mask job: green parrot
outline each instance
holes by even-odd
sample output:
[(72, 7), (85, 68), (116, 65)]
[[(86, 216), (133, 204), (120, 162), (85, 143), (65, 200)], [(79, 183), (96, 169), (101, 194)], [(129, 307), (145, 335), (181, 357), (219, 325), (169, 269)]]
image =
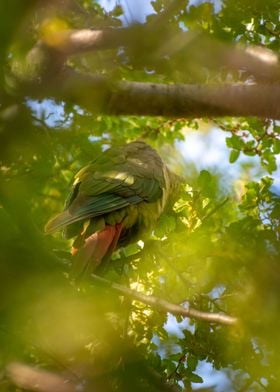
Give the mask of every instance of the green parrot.
[(73, 268), (75, 275), (89, 274), (96, 270), (100, 265), (109, 260), (112, 253), (116, 248), (127, 244), (138, 237), (144, 231), (152, 228), (164, 210), (174, 197), (180, 183), (180, 178), (169, 170), (155, 150), (147, 144), (141, 141), (136, 141), (125, 145), (110, 148), (82, 169), (75, 175), (72, 189), (66, 201), (64, 210), (49, 221), (45, 227), (46, 233), (52, 233), (62, 228), (66, 238), (74, 238), (72, 253), (74, 257)]

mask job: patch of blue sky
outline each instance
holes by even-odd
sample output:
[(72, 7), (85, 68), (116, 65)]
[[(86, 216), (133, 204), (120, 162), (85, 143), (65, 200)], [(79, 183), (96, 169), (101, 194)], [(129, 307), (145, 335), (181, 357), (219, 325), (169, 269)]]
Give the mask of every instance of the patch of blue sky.
[(104, 132), (101, 136), (90, 135), (88, 138), (89, 141), (93, 143), (103, 141), (101, 148), (101, 149), (103, 152), (107, 150), (111, 147), (110, 143), (105, 143), (104, 143), (106, 139), (109, 142), (110, 140), (110, 135), (108, 133)]
[[(152, 0), (99, 0), (99, 4), (103, 7), (109, 12), (113, 10), (117, 5), (121, 5), (124, 11), (124, 14), (121, 18), (125, 26), (131, 23), (144, 23), (147, 16), (155, 13), (155, 12), (151, 4)], [(211, 3), (213, 4), (215, 13), (217, 13), (221, 10), (222, 6), (222, 0), (212, 0)], [(188, 6), (189, 7), (192, 5), (198, 5), (206, 2), (206, 0), (190, 0)]]
[(172, 335), (182, 339), (184, 336), (183, 330), (187, 330), (192, 333), (194, 333), (195, 329), (193, 325), (190, 324), (188, 319), (184, 318), (182, 321), (178, 322), (175, 316), (169, 313), (168, 314), (167, 320), (164, 325), (164, 329), (166, 330), (169, 335)]
[(90, 142), (97, 142), (103, 140), (108, 140), (110, 139), (110, 135), (108, 133), (104, 132), (101, 136), (90, 135), (88, 138)]
[(213, 4), (215, 13), (217, 13), (221, 10), (223, 2), (221, 1), (223, 0), (211, 0), (213, 1), (205, 0), (189, 0), (188, 8), (189, 7), (193, 5), (198, 5), (208, 2), (206, 3), (211, 3)]
[[(244, 167), (246, 167), (246, 175), (252, 180), (258, 180), (263, 176), (268, 174), (261, 166), (259, 157), (255, 156), (251, 157), (241, 153), (237, 161), (233, 165), (229, 161), (230, 150), (226, 146), (226, 138), (230, 136), (230, 134), (216, 127), (207, 132), (203, 131), (191, 131), (187, 133), (184, 141), (177, 142), (177, 146), (187, 163), (194, 165), (198, 171), (205, 170), (209, 170), (210, 172), (220, 174), (222, 177), (222, 182), (226, 188), (231, 187), (234, 182), (241, 178), (244, 172)], [(280, 195), (280, 156), (277, 156), (277, 170), (272, 175), (274, 183), (272, 188), (273, 192)]]
[(70, 113), (67, 120), (65, 120), (65, 116), (64, 103), (57, 103), (51, 99), (45, 99), (41, 101), (28, 99), (26, 102), (27, 106), (31, 109), (35, 117), (42, 121), (44, 121), (47, 126), (53, 128), (58, 126), (63, 127), (70, 127), (73, 116), (72, 112)]
[(155, 12), (151, 4), (151, 0), (99, 0), (99, 4), (103, 7), (109, 12), (113, 10), (117, 5), (121, 5), (124, 11), (124, 15), (120, 18), (125, 26), (132, 23), (144, 23), (148, 15), (155, 13)]
[(231, 381), (230, 380), (226, 373), (227, 373), (225, 369), (218, 370), (214, 369), (212, 365), (208, 362), (204, 361), (200, 361), (195, 372), (203, 377), (203, 383), (199, 384), (196, 383), (192, 383), (192, 389), (194, 390), (199, 389), (203, 389), (207, 390), (207, 388), (215, 392), (234, 392)]
[(221, 284), (219, 285), (214, 288), (208, 293), (209, 297), (213, 300), (220, 298), (223, 294), (225, 292), (226, 288), (224, 285)]

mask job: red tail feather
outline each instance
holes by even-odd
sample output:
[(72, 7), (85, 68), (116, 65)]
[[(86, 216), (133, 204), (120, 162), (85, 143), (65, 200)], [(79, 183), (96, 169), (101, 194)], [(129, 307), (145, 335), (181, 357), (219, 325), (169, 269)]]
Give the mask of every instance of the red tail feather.
[(104, 230), (94, 233), (88, 237), (86, 239), (83, 245), (80, 249), (72, 248), (72, 254), (74, 257), (73, 268), (73, 274), (77, 276), (84, 273), (92, 273), (101, 263), (104, 259), (110, 257), (116, 246), (119, 239), (122, 227), (122, 224), (118, 224), (114, 226), (107, 225)]

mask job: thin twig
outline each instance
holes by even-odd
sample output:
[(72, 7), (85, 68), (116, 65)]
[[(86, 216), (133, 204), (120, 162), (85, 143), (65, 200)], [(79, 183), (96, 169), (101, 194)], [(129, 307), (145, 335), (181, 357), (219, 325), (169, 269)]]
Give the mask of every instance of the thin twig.
[(180, 365), (184, 362), (185, 362), (186, 358), (186, 352), (183, 352), (183, 353), (178, 360), (176, 367), (172, 373), (168, 376), (168, 381), (169, 381), (177, 375)]
[(225, 198), (222, 202), (217, 205), (202, 218), (201, 221), (202, 223), (206, 221), (208, 218), (214, 214), (226, 204), (229, 200), (228, 196), (227, 198)]
[(103, 278), (92, 273), (91, 277), (93, 281), (109, 288), (131, 298), (133, 298), (141, 302), (151, 306), (159, 311), (168, 312), (175, 315), (179, 315), (191, 318), (202, 320), (213, 323), (217, 323), (225, 325), (236, 325), (239, 320), (235, 317), (229, 316), (224, 314), (216, 313), (210, 313), (191, 308), (186, 308), (182, 306), (171, 303), (157, 297), (150, 295), (146, 295), (139, 292), (126, 287)]

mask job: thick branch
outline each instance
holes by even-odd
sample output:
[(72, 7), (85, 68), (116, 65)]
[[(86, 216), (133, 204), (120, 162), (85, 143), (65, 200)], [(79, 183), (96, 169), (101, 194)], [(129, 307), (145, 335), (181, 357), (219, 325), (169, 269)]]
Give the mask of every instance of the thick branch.
[(72, 383), (58, 375), (50, 372), (19, 363), (11, 363), (7, 368), (7, 372), (8, 376), (14, 384), (21, 388), (31, 391), (44, 392), (74, 392), (78, 390), (78, 387)]
[[(151, 56), (160, 57), (167, 54), (171, 55), (179, 51), (191, 52), (190, 61), (194, 64), (201, 64), (218, 69), (223, 66), (233, 69), (239, 69), (243, 67), (248, 70), (260, 80), (277, 80), (276, 84), (259, 84), (253, 85), (243, 84), (227, 85), (166, 84), (113, 81), (102, 76), (79, 74), (72, 69), (63, 65), (68, 55), (86, 51), (128, 45), (134, 50), (149, 41), (150, 26), (133, 26), (126, 29), (88, 30), (70, 30), (52, 33), (45, 41), (37, 44), (28, 54), (24, 64), (19, 64), (15, 61), (12, 68), (16, 81), (15, 86), (20, 85), (24, 96), (29, 95), (35, 98), (45, 98), (50, 96), (82, 106), (90, 111), (116, 115), (148, 115), (174, 117), (235, 116), (255, 116), (276, 119), (280, 119), (280, 109), (279, 105), (280, 91), (280, 74), (278, 61), (273, 53), (264, 49), (254, 48), (248, 54), (244, 49), (228, 45), (215, 41), (208, 37), (194, 33), (180, 33), (171, 39), (159, 36), (163, 41), (160, 45), (154, 44), (146, 46), (152, 51)], [(150, 54), (145, 52), (145, 57)]]
[(174, 304), (168, 302), (162, 299), (150, 295), (146, 295), (118, 284), (105, 279), (93, 274), (91, 277), (95, 282), (112, 289), (130, 298), (133, 298), (141, 302), (151, 306), (160, 311), (167, 312), (171, 313), (175, 315), (180, 315), (186, 317), (198, 319), (209, 322), (222, 324), (227, 325), (236, 325), (238, 321), (237, 318), (222, 314), (218, 313), (209, 313), (201, 311), (191, 308), (187, 308)]
[(137, 34), (140, 29), (136, 27), (132, 28), (111, 28), (100, 30), (90, 29), (68, 30), (57, 32), (53, 32), (48, 35), (44, 41), (49, 47), (53, 48), (62, 53), (69, 56), (75, 54), (98, 50), (103, 50), (112, 48), (116, 48), (120, 46), (126, 46), (131, 44), (132, 38), (136, 39)]
[(79, 74), (69, 69), (62, 72), (46, 86), (39, 86), (33, 85), (31, 89), (23, 91), (34, 98), (45, 98), (49, 96), (63, 100), (70, 101), (83, 107), (90, 111), (115, 115), (143, 115), (192, 118), (208, 116), (255, 116), (265, 118), (280, 119), (280, 84), (270, 85), (263, 84), (255, 85), (234, 84), (216, 85), (188, 85), (180, 84), (174, 85), (134, 82), (113, 82), (103, 77)]
[[(70, 30), (49, 33), (44, 40), (45, 44), (66, 56), (92, 51), (116, 48), (123, 46), (128, 47), (138, 54), (140, 48), (146, 52), (142, 54), (147, 58), (154, 57), (171, 56), (171, 61), (173, 55), (179, 52), (190, 53), (189, 61), (197, 65), (218, 70), (223, 67), (233, 70), (245, 70), (251, 74), (259, 81), (280, 81), (280, 69), (277, 55), (269, 49), (257, 46), (245, 47), (232, 45), (223, 43), (208, 36), (194, 32), (181, 32), (173, 36), (172, 32), (162, 28), (157, 23), (151, 26), (141, 25), (137, 25), (126, 28), (110, 28), (99, 30), (90, 29)], [(159, 21), (166, 16), (165, 14), (159, 16)], [(178, 66), (174, 63), (174, 67)]]

